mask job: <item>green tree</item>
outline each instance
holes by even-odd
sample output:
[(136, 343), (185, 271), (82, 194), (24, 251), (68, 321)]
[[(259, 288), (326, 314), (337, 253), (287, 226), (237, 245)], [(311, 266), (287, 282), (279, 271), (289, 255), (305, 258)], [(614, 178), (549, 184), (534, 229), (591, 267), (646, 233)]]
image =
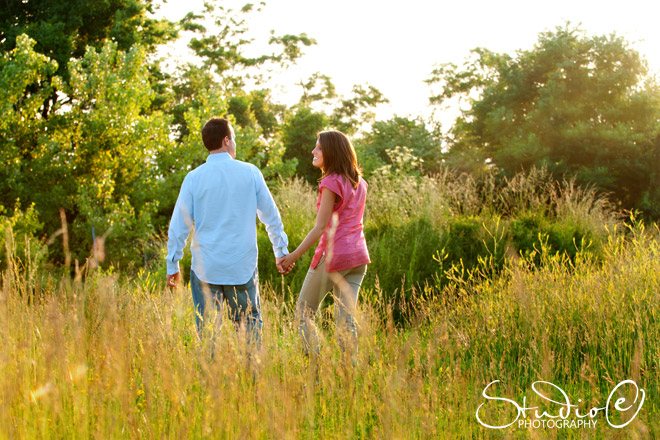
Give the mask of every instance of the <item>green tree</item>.
[(16, 200), (30, 201), (36, 189), (48, 184), (49, 180), (42, 182), (34, 178), (44, 166), (51, 164), (50, 158), (41, 151), (40, 145), (49, 123), (41, 117), (39, 111), (44, 101), (53, 91), (58, 84), (57, 79), (52, 76), (57, 69), (57, 63), (43, 55), (34, 51), (35, 41), (24, 35), (17, 37), (16, 47), (0, 57), (0, 161), (4, 164), (0, 171), (0, 204), (9, 207), (15, 205)]
[(256, 92), (246, 97), (245, 89), (248, 82), (258, 84), (267, 81), (269, 73), (293, 63), (302, 55), (302, 47), (316, 44), (315, 40), (303, 33), (299, 35), (271, 36), (269, 43), (279, 49), (275, 52), (265, 55), (249, 56), (245, 54), (246, 49), (253, 39), (247, 38), (249, 15), (260, 10), (252, 4), (246, 4), (239, 12), (206, 2), (201, 14), (190, 13), (180, 21), (181, 29), (192, 36), (188, 47), (197, 60), (183, 65), (173, 86), (174, 98), (173, 117), (180, 137), (185, 136), (190, 128), (186, 126), (184, 115), (189, 109), (199, 105), (197, 98), (202, 92), (212, 88), (220, 89), (225, 97), (230, 98), (237, 95), (245, 102), (236, 101), (232, 102), (233, 110), (237, 110), (237, 123), (242, 123), (240, 105), (246, 107), (251, 104), (259, 123), (263, 123), (262, 132), (267, 135), (274, 133), (272, 113), (267, 105), (270, 97), (266, 94)]
[(439, 83), (442, 91), (430, 99), (435, 105), (456, 97), (465, 99), (470, 105), (458, 118), (449, 136), (449, 164), (467, 169), (478, 169), (490, 162), (509, 175), (536, 166), (545, 166), (557, 176), (565, 174), (575, 176), (580, 184), (594, 184), (598, 189), (612, 194), (625, 208), (647, 208), (660, 205), (660, 199), (653, 185), (658, 178), (658, 155), (660, 127), (660, 89), (655, 81), (647, 75), (646, 63), (624, 39), (615, 35), (587, 37), (581, 30), (567, 25), (554, 31), (542, 32), (534, 49), (519, 51), (513, 56), (494, 53), (485, 49), (474, 49), (472, 58), (461, 67), (449, 64), (436, 69), (429, 80), (431, 84)]
[(93, 226), (97, 234), (108, 233), (108, 256), (118, 264), (140, 261), (143, 247), (134, 245), (148, 240), (155, 231), (151, 218), (158, 208), (158, 201), (154, 196), (158, 183), (158, 171), (153, 165), (154, 158), (164, 149), (171, 149), (172, 144), (169, 138), (169, 117), (161, 112), (148, 112), (155, 94), (149, 83), (150, 70), (146, 51), (138, 45), (126, 52), (119, 50), (117, 43), (107, 42), (99, 51), (89, 48), (83, 59), (71, 61), (69, 88), (65, 91), (71, 98), (71, 109), (62, 115), (69, 123), (69, 137), (60, 147), (74, 152), (69, 163), (75, 185), (73, 215), (76, 220), (73, 229), (78, 239), (89, 235)]
[(282, 128), (282, 139), (286, 149), (283, 156), (284, 160), (297, 160), (296, 174), (310, 183), (316, 182), (320, 176), (319, 170), (312, 165), (312, 157), (311, 152), (316, 144), (318, 132), (326, 128), (328, 121), (327, 116), (321, 112), (315, 112), (311, 108), (304, 106), (299, 106), (291, 111)]
[(263, 136), (267, 139), (273, 137), (276, 133), (280, 123), (286, 109), (285, 105), (275, 103), (272, 98), (270, 89), (260, 89), (247, 92), (240, 92), (231, 96), (228, 103), (228, 113), (234, 116), (237, 124), (242, 127), (254, 127), (259, 126)]
[[(50, 75), (56, 74), (67, 82), (69, 77), (68, 67), (70, 58), (82, 58), (89, 46), (100, 49), (107, 40), (114, 40), (120, 50), (127, 50), (137, 43), (151, 52), (158, 45), (177, 36), (177, 30), (174, 24), (166, 20), (157, 20), (148, 15), (155, 10), (154, 0), (71, 0), (67, 1), (53, 0), (36, 0), (24, 1), (12, 0), (3, 3), (0, 13), (0, 51), (7, 53), (16, 47), (18, 36), (24, 34), (36, 41), (35, 50), (40, 53), (57, 62), (58, 69)], [(47, 117), (58, 99), (66, 98), (55, 90), (43, 101), (42, 116)]]
[[(119, 50), (117, 43), (107, 42), (99, 51), (90, 47), (82, 59), (72, 59), (68, 65), (69, 81), (66, 85), (58, 76), (51, 76), (57, 67), (55, 62), (34, 51), (35, 41), (24, 35), (18, 37), (16, 48), (0, 60), (0, 100), (5, 110), (0, 118), (0, 150), (6, 165), (0, 183), (2, 187), (1, 205), (13, 207), (18, 199), (23, 208), (33, 206), (43, 228), (40, 232), (50, 235), (60, 228), (59, 210), (63, 208), (71, 225), (71, 245), (75, 257), (84, 260), (92, 247), (92, 227), (98, 236), (107, 234), (107, 255), (111, 261), (123, 265), (143, 259), (141, 248), (135, 244), (148, 239), (154, 230), (151, 218), (157, 207), (158, 172), (153, 163), (160, 150), (169, 148), (169, 118), (163, 113), (149, 111), (154, 95), (148, 79), (150, 74), (146, 52), (139, 45), (126, 52)], [(44, 119), (38, 110), (44, 99), (56, 85), (69, 98), (66, 106), (56, 105), (48, 119)]]
[(282, 159), (285, 151), (279, 130), (279, 118), (283, 117), (285, 106), (273, 103), (268, 89), (247, 92), (239, 92), (228, 99), (228, 106), (227, 113), (238, 127), (236, 131), (238, 146), (237, 153), (237, 159), (252, 163), (262, 170), (265, 179), (270, 180), (277, 178), (288, 178), (294, 174), (297, 161)]
[(389, 102), (386, 97), (376, 88), (372, 86), (364, 87), (360, 85), (355, 85), (350, 96), (345, 98), (337, 94), (335, 86), (329, 76), (316, 72), (306, 82), (302, 81), (298, 84), (302, 87), (302, 93), (298, 106), (319, 107), (328, 117), (328, 125), (333, 129), (341, 131), (350, 136), (355, 134), (366, 124), (373, 122), (375, 118), (373, 108), (380, 104)]
[[(260, 81), (267, 78), (265, 74), (268, 67), (284, 67), (294, 63), (302, 54), (302, 46), (310, 46), (317, 42), (305, 34), (276, 36), (272, 31), (269, 44), (279, 46), (278, 52), (256, 56), (245, 56), (245, 49), (254, 39), (244, 38), (248, 31), (248, 16), (255, 11), (255, 5), (248, 3), (239, 11), (217, 6), (210, 2), (205, 2), (202, 14), (189, 13), (181, 22), (183, 29), (197, 34), (189, 42), (189, 47), (202, 61), (200, 68), (213, 74), (223, 78), (222, 84), (228, 92), (243, 88), (246, 84), (245, 79), (252, 78)], [(203, 23), (213, 22), (213, 26), (210, 31)], [(259, 67), (249, 72), (245, 70), (252, 67)]]
[(365, 88), (359, 85), (355, 85), (352, 90), (351, 97), (344, 99), (340, 99), (331, 114), (329, 122), (331, 127), (351, 136), (358, 132), (363, 124), (367, 124), (373, 122), (375, 118), (375, 114), (373, 108), (382, 103), (387, 103), (388, 101), (378, 89), (372, 86)]
[(307, 81), (302, 81), (297, 85), (300, 85), (302, 89), (302, 94), (298, 104), (304, 106), (310, 106), (314, 103), (320, 102), (326, 105), (330, 105), (337, 96), (336, 89), (334, 84), (329, 76), (316, 72), (310, 76)]
[(0, 11), (0, 50), (7, 53), (16, 46), (16, 40), (19, 35), (26, 34), (36, 41), (35, 50), (58, 62), (58, 75), (67, 78), (68, 62), (70, 58), (81, 58), (89, 45), (100, 49), (106, 40), (114, 40), (121, 50), (126, 50), (136, 44), (140, 44), (151, 52), (156, 45), (177, 36), (176, 27), (166, 20), (158, 20), (148, 16), (155, 10), (154, 0), (71, 0), (64, 2), (57, 0), (6, 1)]
[(429, 129), (424, 121), (420, 118), (413, 119), (397, 116), (387, 121), (377, 121), (372, 124), (371, 130), (366, 133), (364, 137), (356, 141), (356, 147), (361, 165), (366, 175), (368, 175), (377, 169), (392, 164), (392, 152), (398, 147), (407, 147), (414, 156), (422, 161), (422, 170), (428, 173), (438, 172), (442, 166), (441, 133), (439, 127), (435, 126)]

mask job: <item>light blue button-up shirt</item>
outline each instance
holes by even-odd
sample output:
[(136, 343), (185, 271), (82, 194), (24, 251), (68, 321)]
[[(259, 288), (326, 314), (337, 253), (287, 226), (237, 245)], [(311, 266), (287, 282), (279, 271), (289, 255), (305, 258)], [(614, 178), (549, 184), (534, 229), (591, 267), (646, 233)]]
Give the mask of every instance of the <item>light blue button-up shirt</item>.
[(251, 164), (232, 159), (228, 153), (215, 153), (208, 156), (206, 163), (188, 173), (182, 184), (169, 227), (168, 237), (167, 274), (179, 273), (179, 264), (189, 233), (193, 231), (191, 244), (192, 260), (192, 269), (200, 280), (211, 284), (230, 285), (244, 284), (252, 277), (257, 266), (258, 251), (256, 233), (256, 217), (265, 224), (276, 258), (287, 254), (288, 239), (284, 231), (279, 212), (261, 173), (258, 168)]

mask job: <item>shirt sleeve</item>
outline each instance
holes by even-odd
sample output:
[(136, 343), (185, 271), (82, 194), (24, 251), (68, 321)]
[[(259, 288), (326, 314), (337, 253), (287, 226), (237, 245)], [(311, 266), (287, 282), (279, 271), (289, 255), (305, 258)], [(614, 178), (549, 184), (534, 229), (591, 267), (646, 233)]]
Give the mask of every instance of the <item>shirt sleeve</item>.
[(342, 189), (342, 185), (339, 179), (339, 175), (333, 174), (326, 177), (320, 182), (319, 187), (319, 192), (321, 193), (323, 187), (327, 188), (337, 195), (341, 199), (335, 201), (335, 209), (337, 209), (340, 203), (342, 203), (344, 199), (344, 195)]
[(190, 187), (190, 180), (187, 175), (182, 184), (178, 198), (174, 208), (168, 232), (167, 274), (171, 275), (179, 272), (179, 261), (183, 255), (183, 251), (188, 237), (193, 225), (194, 209), (192, 193)]
[(256, 185), (257, 207), (257, 214), (260, 221), (264, 224), (273, 248), (274, 255), (278, 258), (288, 254), (288, 238), (285, 233), (278, 209), (266, 184), (262, 174), (255, 166), (253, 169)]

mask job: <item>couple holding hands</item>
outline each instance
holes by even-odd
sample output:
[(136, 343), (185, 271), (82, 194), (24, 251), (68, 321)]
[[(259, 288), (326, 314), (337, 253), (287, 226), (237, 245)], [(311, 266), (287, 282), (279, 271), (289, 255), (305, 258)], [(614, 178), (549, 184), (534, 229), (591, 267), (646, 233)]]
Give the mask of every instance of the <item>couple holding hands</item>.
[(230, 317), (237, 326), (244, 320), (248, 331), (259, 341), (262, 323), (259, 296), (255, 215), (264, 223), (275, 254), (278, 270), (282, 273), (289, 273), (299, 258), (318, 242), (297, 302), (296, 315), (306, 354), (318, 354), (320, 350), (314, 316), (326, 294), (333, 289), (339, 346), (355, 353), (357, 349), (357, 334), (355, 314), (359, 291), (369, 260), (362, 222), (368, 184), (361, 178), (355, 151), (350, 141), (343, 133), (336, 131), (321, 132), (312, 153), (314, 166), (322, 169), (315, 225), (296, 249), (288, 254), (288, 242), (278, 210), (259, 169), (251, 164), (236, 160), (236, 142), (234, 130), (229, 121), (223, 118), (211, 118), (202, 129), (202, 140), (209, 153), (206, 163), (191, 171), (183, 181), (170, 224), (168, 235), (167, 284), (174, 288), (179, 277), (179, 264), (187, 238), (192, 230), (191, 250), (192, 254), (190, 281), (197, 327), (200, 331), (211, 309), (223, 312), (223, 304), (227, 304)]

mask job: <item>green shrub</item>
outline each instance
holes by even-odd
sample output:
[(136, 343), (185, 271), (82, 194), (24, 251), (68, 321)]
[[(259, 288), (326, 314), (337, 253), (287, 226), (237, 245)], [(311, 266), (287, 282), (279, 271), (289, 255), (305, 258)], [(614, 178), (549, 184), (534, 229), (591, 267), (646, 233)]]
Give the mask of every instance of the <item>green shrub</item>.
[(564, 254), (573, 262), (579, 252), (584, 251), (597, 255), (603, 243), (598, 231), (591, 230), (589, 226), (570, 218), (560, 219), (551, 219), (539, 213), (524, 213), (511, 220), (509, 226), (509, 231), (511, 243), (519, 254), (526, 257), (531, 256), (536, 265), (541, 264), (540, 253), (542, 248), (546, 247), (548, 252)]
[(438, 249), (442, 247), (442, 237), (439, 231), (435, 230), (427, 219), (421, 218), (412, 220), (402, 225), (384, 225), (379, 228), (367, 227), (365, 233), (372, 263), (368, 266), (368, 271), (363, 285), (374, 287), (377, 278), (382, 290), (391, 294), (403, 287), (409, 288), (431, 279), (438, 269), (432, 257)]

